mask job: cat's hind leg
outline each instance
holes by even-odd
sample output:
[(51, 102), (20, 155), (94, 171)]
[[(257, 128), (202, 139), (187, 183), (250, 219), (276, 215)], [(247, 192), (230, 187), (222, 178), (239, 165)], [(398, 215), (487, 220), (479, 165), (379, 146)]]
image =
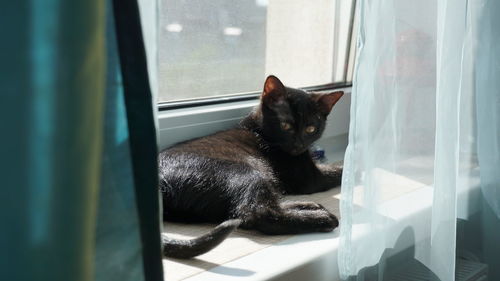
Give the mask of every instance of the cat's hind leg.
[(339, 224), (338, 219), (332, 214), (326, 210), (321, 209), (313, 210), (283, 209), (278, 210), (260, 210), (254, 223), (253, 227), (263, 233), (268, 234), (294, 234), (318, 232), (329, 232), (336, 228)]

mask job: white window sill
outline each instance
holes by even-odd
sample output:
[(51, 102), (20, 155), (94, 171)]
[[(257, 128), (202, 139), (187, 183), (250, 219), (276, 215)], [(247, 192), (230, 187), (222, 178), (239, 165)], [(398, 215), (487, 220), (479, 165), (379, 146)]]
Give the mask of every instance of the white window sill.
[(238, 279), (239, 280), (281, 280), (285, 281), (302, 280), (339, 280), (337, 262), (337, 252), (339, 241), (339, 231), (337, 227), (332, 233), (325, 233), (298, 235), (249, 255), (227, 263), (184, 280), (197, 281), (221, 281)]

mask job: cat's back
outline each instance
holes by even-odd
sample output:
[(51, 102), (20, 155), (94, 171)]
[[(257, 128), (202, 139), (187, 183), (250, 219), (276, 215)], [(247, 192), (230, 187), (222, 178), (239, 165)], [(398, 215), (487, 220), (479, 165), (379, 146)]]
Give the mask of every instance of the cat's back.
[(210, 159), (234, 162), (240, 162), (248, 157), (261, 157), (261, 152), (257, 137), (251, 132), (245, 129), (237, 128), (219, 132), (214, 134), (177, 144), (170, 148), (168, 148), (160, 153), (160, 162), (162, 159), (183, 158), (208, 158)]

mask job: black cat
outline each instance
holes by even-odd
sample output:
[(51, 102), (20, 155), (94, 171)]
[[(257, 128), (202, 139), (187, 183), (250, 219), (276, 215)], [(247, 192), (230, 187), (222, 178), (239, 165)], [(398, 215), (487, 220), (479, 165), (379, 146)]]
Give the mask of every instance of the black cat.
[(301, 90), (285, 87), (276, 76), (269, 76), (265, 82), (260, 104), (236, 128), (186, 142), (178, 144), (161, 152), (159, 156), (160, 186), (163, 196), (164, 217), (169, 220), (188, 221), (223, 222), (208, 234), (191, 240), (177, 240), (163, 236), (163, 251), (166, 256), (181, 258), (189, 258), (206, 252), (220, 243), (238, 226), (249, 229), (255, 229), (266, 234), (290, 234), (314, 232), (329, 232), (338, 226), (337, 218), (320, 205), (312, 202), (280, 202), (280, 194), (307, 194), (327, 190), (340, 184), (341, 180), (342, 167), (314, 164), (308, 149), (313, 142), (319, 139), (325, 127), (326, 119), (333, 106), (344, 93), (340, 91), (325, 94), (315, 93), (307, 93)]

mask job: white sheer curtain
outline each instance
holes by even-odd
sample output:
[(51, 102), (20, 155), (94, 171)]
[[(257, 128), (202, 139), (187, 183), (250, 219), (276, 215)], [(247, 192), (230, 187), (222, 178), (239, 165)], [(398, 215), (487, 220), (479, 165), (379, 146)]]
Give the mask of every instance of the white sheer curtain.
[[(500, 196), (500, 1), (476, 0), (360, 0), (357, 5), (360, 24), (352, 99), (349, 144), (345, 158), (341, 205), (341, 242), (339, 254), (339, 268), (342, 277), (356, 280), (455, 280), (455, 271), (460, 272), (464, 264), (475, 266), (478, 272), (489, 266), (489, 280), (500, 280), (500, 245)], [(422, 279), (410, 279), (409, 274), (420, 272)]]

